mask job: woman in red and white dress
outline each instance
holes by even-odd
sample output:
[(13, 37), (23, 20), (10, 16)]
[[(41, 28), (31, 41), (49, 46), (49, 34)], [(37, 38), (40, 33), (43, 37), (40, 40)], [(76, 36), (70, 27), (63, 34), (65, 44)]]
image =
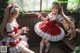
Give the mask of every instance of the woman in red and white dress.
[[(19, 28), (19, 24), (18, 26), (17, 20), (16, 20), (19, 14), (19, 9), (18, 5), (15, 4), (9, 5), (6, 9), (3, 21), (0, 27), (0, 31), (3, 36), (4, 34), (8, 36), (6, 37), (1, 40), (2, 44), (3, 45), (11, 48), (9, 48), (10, 53), (19, 53), (17, 52), (24, 53), (35, 53), (29, 49), (28, 50), (28, 45), (26, 36), (24, 35), (20, 35), (20, 34), (25, 32), (25, 33), (30, 30), (29, 29), (28, 27), (24, 27), (20, 29)], [(6, 32), (5, 30), (6, 28)], [(6, 33), (8, 34), (5, 34)]]
[[(40, 42), (40, 53), (42, 53), (42, 49), (43, 49), (44, 44), (46, 44), (46, 50), (45, 50), (45, 53), (47, 53), (49, 49), (50, 44), (49, 41), (59, 41), (62, 40), (64, 37), (65, 36), (64, 30), (59, 25), (57, 25), (57, 22), (62, 23), (63, 24), (64, 20), (66, 20), (68, 24), (70, 27), (73, 27), (73, 25), (72, 22), (68, 19), (68, 17), (65, 16), (65, 14), (62, 13), (63, 11), (61, 11), (62, 10), (62, 8), (61, 9), (59, 3), (53, 2), (53, 4), (52, 4), (52, 12), (48, 14), (48, 16), (45, 18), (40, 13), (35, 13), (38, 16), (38, 18), (41, 18), (43, 21), (39, 22), (35, 25), (34, 29), (37, 35), (41, 36), (42, 38), (41, 42)], [(61, 12), (60, 12), (61, 11)], [(61, 13), (61, 14), (60, 13)], [(65, 17), (65, 18), (64, 18)], [(65, 25), (64, 25), (65, 26)], [(73, 30), (73, 29), (72, 30)]]

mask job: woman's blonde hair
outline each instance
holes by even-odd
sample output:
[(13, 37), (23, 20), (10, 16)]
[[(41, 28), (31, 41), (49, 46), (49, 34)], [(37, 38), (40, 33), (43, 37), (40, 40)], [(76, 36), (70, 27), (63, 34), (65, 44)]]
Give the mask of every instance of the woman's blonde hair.
[[(0, 26), (0, 34), (3, 38), (6, 34), (7, 35), (6, 29), (6, 25), (8, 21), (9, 21), (11, 17), (9, 16), (13, 13), (16, 13), (18, 11), (14, 8), (14, 11), (11, 12), (13, 6), (14, 7), (14, 5), (9, 5), (6, 9), (3, 20)], [(17, 6), (16, 4), (15, 6)]]
[(64, 21), (66, 24), (64, 25), (68, 25), (66, 26), (70, 27), (71, 32), (70, 37), (71, 35), (70, 39), (74, 38), (76, 34), (75, 30), (75, 26), (74, 21), (73, 19), (70, 19), (70, 17), (66, 16), (63, 10), (61, 3), (55, 2), (53, 2), (52, 5), (54, 4), (59, 7), (59, 14), (60, 14), (64, 17)]

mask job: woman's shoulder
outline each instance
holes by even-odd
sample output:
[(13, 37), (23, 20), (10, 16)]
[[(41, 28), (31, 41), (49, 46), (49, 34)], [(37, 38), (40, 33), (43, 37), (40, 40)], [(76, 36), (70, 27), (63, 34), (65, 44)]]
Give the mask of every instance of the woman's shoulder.
[(12, 23), (8, 22), (7, 24), (6, 22), (6, 27), (12, 26)]

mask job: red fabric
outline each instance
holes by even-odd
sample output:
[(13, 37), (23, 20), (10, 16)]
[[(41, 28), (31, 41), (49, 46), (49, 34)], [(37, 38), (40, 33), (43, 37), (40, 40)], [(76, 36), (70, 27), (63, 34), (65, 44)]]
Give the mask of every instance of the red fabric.
[(14, 31), (16, 35), (18, 32), (18, 28), (16, 27), (14, 27)]
[[(9, 42), (9, 45), (12, 47), (16, 46), (21, 40), (21, 38), (19, 38), (19, 41), (15, 42)], [(4, 45), (6, 45), (6, 42), (4, 41), (1, 43)]]
[(13, 30), (15, 33), (16, 35), (18, 32), (19, 26), (18, 24), (18, 27), (14, 27), (14, 30)]
[(14, 27), (14, 30), (6, 33), (8, 34), (14, 32), (15, 32), (16, 35), (18, 32), (18, 27)]
[(3, 40), (2, 45), (4, 45), (5, 47), (6, 44), (5, 40), (4, 42)]
[(19, 41), (15, 42), (9, 42), (9, 45), (12, 47), (16, 46), (19, 42), (20, 44), (21, 39), (20, 37)]
[(48, 34), (55, 36), (53, 35), (57, 35), (61, 33), (61, 31), (60, 27), (56, 25), (57, 21), (56, 20), (54, 21), (48, 21), (42, 22), (39, 26), (40, 29), (46, 33), (50, 33)]

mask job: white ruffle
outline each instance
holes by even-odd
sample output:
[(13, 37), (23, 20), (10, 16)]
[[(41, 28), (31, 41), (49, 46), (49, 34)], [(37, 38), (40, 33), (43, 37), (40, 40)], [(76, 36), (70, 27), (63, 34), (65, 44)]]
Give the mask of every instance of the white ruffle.
[(13, 47), (11, 47), (9, 48), (10, 52), (11, 53), (17, 53), (21, 51), (23, 49), (20, 47), (24, 47), (23, 48), (27, 46), (27, 43), (23, 41), (21, 41), (17, 46)]
[[(21, 51), (20, 47), (26, 47), (28, 45), (26, 36), (24, 35), (21, 36), (20, 34), (21, 38), (20, 44), (19, 42), (18, 45), (14, 47), (9, 46), (11, 45), (5, 45), (11, 48), (9, 48), (10, 53), (16, 53)], [(3, 42), (4, 41), (9, 43), (10, 42), (14, 41), (14, 39), (10, 37), (7, 37), (2, 40), (0, 41)]]
[(21, 36), (22, 40), (21, 41), (22, 45), (26, 46), (27, 45), (29, 44), (27, 42), (28, 38), (24, 35)]
[(45, 38), (51, 41), (58, 41), (62, 39), (63, 39), (63, 38), (65, 35), (64, 31), (60, 26), (61, 32), (59, 35), (54, 35), (54, 36), (44, 32), (45, 31), (40, 30), (39, 25), (40, 24), (43, 22), (39, 22), (35, 24), (37, 25), (34, 26), (34, 30), (37, 34), (38, 35), (42, 37), (43, 38)]
[(11, 47), (10, 49), (9, 47), (9, 52), (12, 53), (18, 53), (17, 48), (18, 47)]

